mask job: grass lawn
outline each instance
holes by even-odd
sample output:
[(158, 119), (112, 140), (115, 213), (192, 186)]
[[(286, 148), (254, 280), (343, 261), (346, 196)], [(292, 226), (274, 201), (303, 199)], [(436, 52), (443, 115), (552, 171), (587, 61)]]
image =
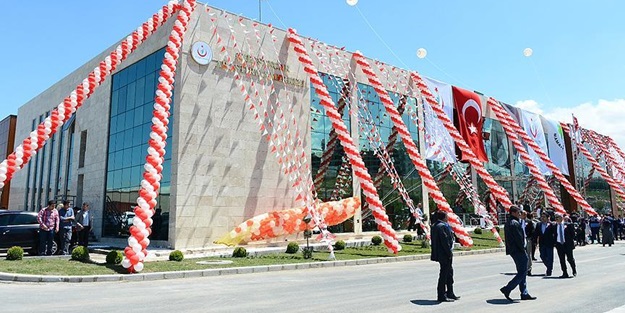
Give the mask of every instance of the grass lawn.
[[(313, 259), (303, 259), (301, 252), (296, 254), (289, 254), (283, 253), (243, 258), (221, 258), (217, 257), (194, 259), (186, 259), (181, 262), (163, 261), (145, 263), (144, 273), (189, 270), (199, 270), (213, 268), (224, 268), (301, 263), (327, 261), (329, 252), (313, 252)], [(42, 275), (61, 275), (65, 276), (84, 275), (96, 275), (126, 273), (125, 269), (120, 265), (110, 265), (94, 263), (85, 263), (59, 258), (25, 258), (20, 261), (8, 261), (4, 259), (0, 259), (0, 272)], [(345, 250), (335, 251), (336, 260), (345, 260), (384, 257), (396, 257), (383, 246), (368, 246), (357, 248), (346, 248)], [(464, 250), (475, 250), (495, 248), (500, 247), (491, 233), (485, 231), (482, 235), (472, 234), (474, 246), (470, 248), (460, 248)], [(407, 243), (401, 242), (402, 250), (397, 255), (401, 256), (423, 254), (430, 254), (430, 248), (422, 248), (421, 241)], [(196, 264), (200, 261), (222, 261), (227, 260), (234, 262), (232, 264), (210, 265)]]

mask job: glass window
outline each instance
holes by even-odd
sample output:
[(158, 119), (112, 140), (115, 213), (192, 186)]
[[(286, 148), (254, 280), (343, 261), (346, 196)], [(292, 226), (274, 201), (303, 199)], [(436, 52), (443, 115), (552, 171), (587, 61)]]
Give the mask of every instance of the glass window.
[(21, 225), (38, 224), (37, 217), (36, 215), (28, 214), (15, 214), (11, 220), (9, 225)]
[[(105, 205), (105, 215), (103, 219), (103, 236), (120, 236), (119, 223), (123, 212), (132, 209), (140, 186), (148, 143), (156, 85), (165, 49), (163, 48), (113, 75), (113, 88), (111, 94), (111, 111), (109, 137), (109, 156), (106, 187), (108, 196)], [(164, 166), (160, 192), (164, 196), (159, 198), (168, 199), (163, 203), (159, 203), (163, 218), (169, 216), (169, 188), (171, 172), (171, 162), (166, 162)], [(161, 231), (159, 239), (166, 240), (168, 236), (166, 229), (164, 235)], [(168, 150), (166, 160), (171, 160), (171, 154)], [(171, 135), (172, 120), (170, 117), (170, 130), (167, 134)], [(171, 149), (171, 138), (166, 149)], [(163, 222), (168, 225), (168, 220)]]

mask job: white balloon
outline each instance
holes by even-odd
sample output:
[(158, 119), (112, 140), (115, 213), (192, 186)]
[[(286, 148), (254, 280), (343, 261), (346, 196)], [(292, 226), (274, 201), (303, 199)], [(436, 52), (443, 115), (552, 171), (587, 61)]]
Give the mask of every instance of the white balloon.
[(140, 251), (141, 252), (137, 252), (136, 255), (140, 258), (138, 259), (143, 260), (145, 257), (144, 253)]
[(144, 266), (144, 264), (140, 262), (135, 265), (134, 266), (134, 270), (137, 272), (141, 272), (143, 270)]
[(424, 48), (419, 48), (416, 53), (417, 57), (421, 59), (425, 58), (427, 55), (427, 50)]
[(124, 258), (121, 263), (121, 265), (125, 268), (129, 268), (131, 265), (130, 260), (126, 258)]
[(355, 6), (358, 2), (358, 0), (346, 0), (346, 3), (351, 6)]
[(131, 236), (128, 239), (128, 245), (132, 247), (133, 246), (137, 245), (138, 243), (137, 239), (135, 237)]
[(526, 57), (528, 57), (532, 56), (533, 52), (533, 49), (529, 48), (525, 48), (523, 51), (523, 55)]
[(138, 253), (142, 251), (142, 246), (140, 244), (136, 244), (136, 245), (131, 246), (133, 251), (137, 254)]

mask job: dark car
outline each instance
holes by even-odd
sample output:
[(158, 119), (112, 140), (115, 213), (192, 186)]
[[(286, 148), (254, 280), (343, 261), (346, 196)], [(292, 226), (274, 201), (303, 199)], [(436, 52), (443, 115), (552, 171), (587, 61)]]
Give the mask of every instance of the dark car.
[[(37, 219), (37, 212), (15, 211), (6, 211), (2, 210), (0, 213), (0, 250), (6, 250), (13, 246), (20, 246), (27, 252), (34, 255), (38, 253), (39, 239), (38, 234), (40, 229)], [(58, 242), (55, 238), (52, 249), (53, 254), (57, 253)]]

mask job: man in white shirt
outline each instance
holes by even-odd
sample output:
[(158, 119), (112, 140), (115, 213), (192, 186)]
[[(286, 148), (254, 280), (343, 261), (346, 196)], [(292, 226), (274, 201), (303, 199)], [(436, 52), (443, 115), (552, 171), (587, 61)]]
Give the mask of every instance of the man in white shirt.
[(82, 210), (77, 214), (76, 218), (76, 222), (78, 229), (78, 244), (81, 246), (88, 247), (89, 234), (93, 227), (93, 215), (90, 211), (90, 205), (85, 202), (82, 207)]
[(567, 266), (565, 260), (565, 256), (571, 267), (573, 276), (577, 275), (575, 260), (573, 256), (574, 243), (574, 239), (575, 233), (573, 225), (570, 223), (570, 219), (567, 216), (567, 223), (565, 223), (562, 215), (556, 213), (556, 243), (555, 245), (558, 255), (563, 274), (559, 278), (566, 278), (571, 277), (568, 275)]

